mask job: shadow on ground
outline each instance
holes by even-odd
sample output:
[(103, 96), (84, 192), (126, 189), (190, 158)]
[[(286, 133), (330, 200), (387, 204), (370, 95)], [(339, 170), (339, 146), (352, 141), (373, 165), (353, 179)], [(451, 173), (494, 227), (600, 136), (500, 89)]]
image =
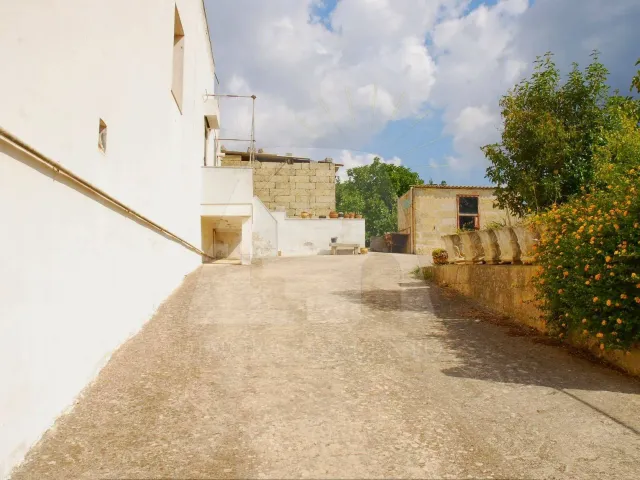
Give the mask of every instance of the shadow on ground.
[(390, 314), (394, 313), (425, 312), (425, 322), (433, 321), (432, 313), (444, 328), (434, 329), (434, 333), (426, 336), (436, 337), (443, 343), (445, 350), (452, 352), (457, 358), (459, 365), (441, 370), (445, 375), (489, 381), (542, 386), (558, 389), (576, 389), (640, 394), (640, 381), (607, 367), (595, 363), (587, 358), (580, 358), (580, 352), (566, 348), (551, 339), (523, 326), (513, 323), (506, 318), (492, 313), (467, 299), (437, 286), (417, 280), (396, 283), (394, 288), (367, 287), (365, 280), (361, 290), (337, 291), (332, 293), (365, 307)]

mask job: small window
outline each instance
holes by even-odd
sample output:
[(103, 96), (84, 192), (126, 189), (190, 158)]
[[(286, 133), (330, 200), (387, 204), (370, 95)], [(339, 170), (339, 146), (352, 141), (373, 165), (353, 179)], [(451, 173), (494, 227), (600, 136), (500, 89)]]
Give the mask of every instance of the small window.
[(173, 53), (172, 76), (172, 83), (171, 90), (180, 111), (182, 113), (183, 95), (183, 82), (184, 60), (184, 32), (183, 27), (177, 7), (175, 7), (174, 20)]
[(480, 228), (479, 223), (479, 198), (476, 196), (458, 196), (458, 228), (461, 230), (476, 230)]
[(107, 145), (107, 126), (105, 122), (101, 119), (100, 118), (99, 125), (99, 131), (98, 146), (101, 151), (106, 153)]

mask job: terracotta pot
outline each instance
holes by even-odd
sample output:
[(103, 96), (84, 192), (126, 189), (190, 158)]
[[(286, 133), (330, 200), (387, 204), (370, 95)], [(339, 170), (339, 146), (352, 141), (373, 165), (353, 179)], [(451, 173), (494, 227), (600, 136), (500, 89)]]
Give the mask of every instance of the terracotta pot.
[(338, 218), (338, 213), (334, 211), (331, 211), (329, 214), (329, 218)]
[(500, 263), (519, 263), (520, 259), (520, 250), (518, 245), (517, 238), (511, 227), (505, 227), (494, 230), (497, 238), (500, 251)]
[(356, 214), (355, 217), (357, 219), (361, 219), (364, 217), (360, 214)]
[(482, 230), (477, 232), (483, 247), (484, 255), (484, 259), (485, 263), (490, 264), (496, 264), (500, 262), (500, 251), (497, 238), (495, 232), (492, 230)]
[(301, 214), (301, 218), (305, 219), (308, 218), (309, 218), (309, 214), (306, 212), (302, 212)]

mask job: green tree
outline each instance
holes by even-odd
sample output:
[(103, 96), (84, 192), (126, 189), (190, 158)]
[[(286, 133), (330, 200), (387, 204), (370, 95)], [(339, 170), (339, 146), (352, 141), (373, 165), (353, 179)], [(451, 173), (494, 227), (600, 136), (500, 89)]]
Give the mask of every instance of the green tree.
[(347, 212), (357, 212), (362, 214), (366, 220), (366, 238), (368, 243), (371, 236), (377, 236), (397, 230), (397, 199), (409, 190), (412, 185), (419, 185), (424, 183), (417, 174), (406, 167), (383, 163), (377, 156), (372, 164), (347, 170), (348, 179), (342, 182), (338, 181), (336, 185), (336, 203), (338, 211)]
[(594, 51), (591, 64), (582, 72), (575, 62), (566, 82), (561, 83), (559, 71), (550, 53), (538, 58), (531, 78), (521, 81), (500, 100), (503, 128), (501, 142), (481, 147), (484, 153), (491, 163), (486, 176), (497, 185), (496, 193), (498, 204), (521, 216), (529, 210), (541, 211), (553, 204), (565, 202), (570, 196), (579, 192), (581, 187), (591, 183), (594, 171), (593, 153), (604, 141), (603, 134), (607, 121), (606, 108), (610, 101), (609, 88), (607, 84), (608, 71), (598, 60), (598, 54)]

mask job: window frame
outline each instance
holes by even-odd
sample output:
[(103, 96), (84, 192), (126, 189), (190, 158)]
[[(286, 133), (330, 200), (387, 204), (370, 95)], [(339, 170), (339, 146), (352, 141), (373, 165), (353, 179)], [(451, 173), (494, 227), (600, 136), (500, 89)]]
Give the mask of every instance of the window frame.
[(98, 147), (101, 152), (105, 154), (107, 151), (108, 127), (105, 121), (101, 117), (99, 120), (99, 128)]
[[(456, 194), (456, 229), (460, 230), (460, 217), (474, 217), (474, 230), (480, 230), (480, 195), (460, 194)], [(461, 214), (460, 211), (460, 198), (477, 198), (478, 204), (477, 214), (469, 214), (465, 213)]]
[(174, 30), (173, 35), (171, 84), (171, 92), (180, 113), (182, 113), (184, 98), (184, 71), (185, 49), (185, 34), (183, 25), (177, 5), (174, 5)]

